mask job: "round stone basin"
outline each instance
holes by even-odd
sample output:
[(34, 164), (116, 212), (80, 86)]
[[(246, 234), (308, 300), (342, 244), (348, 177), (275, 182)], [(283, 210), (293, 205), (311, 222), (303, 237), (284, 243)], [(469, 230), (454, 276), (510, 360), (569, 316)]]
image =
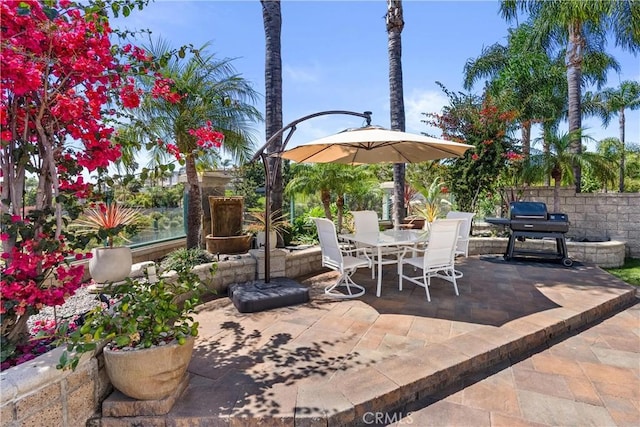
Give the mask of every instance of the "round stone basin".
[(251, 244), (253, 236), (249, 234), (237, 236), (227, 236), (221, 237), (210, 235), (206, 235), (206, 247), (207, 251), (213, 254), (236, 254), (247, 253), (251, 247)]

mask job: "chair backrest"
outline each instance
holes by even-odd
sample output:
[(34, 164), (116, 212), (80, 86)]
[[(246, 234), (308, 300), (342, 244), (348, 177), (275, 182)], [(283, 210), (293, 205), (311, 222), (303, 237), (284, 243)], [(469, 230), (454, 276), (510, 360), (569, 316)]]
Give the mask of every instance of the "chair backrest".
[(371, 210), (365, 210), (361, 211), (351, 211), (354, 221), (355, 233), (375, 233), (379, 232), (379, 224), (378, 217), (376, 212)]
[(332, 221), (325, 218), (313, 218), (317, 228), (322, 254), (322, 262), (324, 266), (334, 269), (341, 269), (343, 265), (343, 256), (340, 248), (334, 223)]
[(470, 237), (472, 223), (472, 219), (476, 213), (455, 211), (451, 211), (447, 213), (447, 219), (461, 219), (465, 220), (461, 223), (460, 230), (460, 234), (457, 245), (456, 252), (457, 254), (461, 254), (466, 257), (468, 254), (469, 237)]
[(431, 267), (452, 266), (454, 262), (457, 241), (459, 236), (461, 223), (463, 221), (459, 219), (439, 219), (432, 222), (429, 234), (429, 238), (424, 258), (425, 271)]

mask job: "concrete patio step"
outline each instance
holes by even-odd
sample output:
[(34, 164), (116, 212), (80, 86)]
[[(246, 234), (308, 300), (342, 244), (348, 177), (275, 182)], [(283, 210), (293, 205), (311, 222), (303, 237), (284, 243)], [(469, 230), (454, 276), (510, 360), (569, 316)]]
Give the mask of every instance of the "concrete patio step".
[[(148, 416), (101, 417), (99, 426), (192, 426), (196, 425), (219, 426), (326, 426), (363, 425), (367, 413), (390, 411), (434, 394), (469, 376), (522, 357), (532, 350), (630, 306), (636, 299), (636, 290), (596, 267), (578, 264), (572, 269), (536, 263), (508, 263), (485, 257), (470, 257), (458, 264), (465, 275), (460, 281), (460, 297), (455, 297), (449, 284), (435, 282), (432, 286), (432, 304), (426, 303), (423, 289), (397, 291), (397, 277), (391, 269), (385, 270), (382, 298), (374, 297), (375, 284), (368, 270), (356, 274), (356, 282), (366, 284), (367, 294), (359, 300), (337, 301), (324, 298), (320, 291), (326, 282), (335, 279), (334, 273), (322, 273), (301, 281), (312, 289), (312, 301), (308, 304), (251, 314), (240, 314), (224, 299), (212, 302), (198, 314), (201, 332), (190, 368), (190, 384), (167, 415)], [(104, 402), (112, 410), (119, 405), (131, 405), (127, 398), (116, 392)], [(137, 402), (142, 413), (149, 413), (144, 402)]]

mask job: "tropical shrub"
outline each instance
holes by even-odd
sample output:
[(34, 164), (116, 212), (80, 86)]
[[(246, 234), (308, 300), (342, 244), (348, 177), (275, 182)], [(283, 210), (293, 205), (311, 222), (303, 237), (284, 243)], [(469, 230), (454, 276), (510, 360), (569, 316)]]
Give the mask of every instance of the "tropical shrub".
[[(113, 130), (107, 123), (108, 117), (103, 114), (112, 94), (119, 94), (128, 101), (132, 95), (120, 76), (120, 67), (111, 49), (109, 24), (95, 11), (79, 7), (67, 1), (43, 3), (38, 1), (1, 2), (3, 22), (1, 47), (3, 60), (1, 112), (2, 168), (3, 183), (1, 193), (3, 261), (0, 285), (0, 318), (2, 326), (2, 347), (12, 349), (25, 342), (28, 336), (27, 318), (44, 306), (59, 305), (80, 286), (84, 267), (67, 265), (67, 257), (73, 253), (73, 247), (82, 247), (83, 239), (75, 240), (64, 228), (66, 221), (63, 212), (71, 218), (77, 217), (81, 209), (77, 201), (93, 197), (92, 187), (83, 180), (83, 172), (104, 168), (120, 156), (120, 147), (112, 142)], [(33, 209), (25, 214), (24, 207), (23, 185), (26, 174), (38, 176), (38, 191)]]
[(179, 248), (168, 254), (161, 262), (160, 266), (162, 271), (188, 271), (192, 268), (198, 265), (205, 264), (213, 262), (213, 255), (201, 248)]
[(441, 216), (443, 205), (450, 203), (442, 196), (448, 192), (448, 190), (442, 183), (440, 177), (436, 177), (431, 183), (429, 187), (425, 187), (418, 183), (413, 184), (424, 199), (424, 203), (414, 207), (414, 214), (418, 217), (423, 219), (430, 223), (434, 221)]
[(509, 153), (518, 151), (514, 141), (509, 136), (514, 126), (516, 113), (512, 111), (503, 111), (488, 94), (481, 98), (468, 94), (451, 92), (440, 85), (449, 99), (449, 105), (445, 106), (442, 114), (426, 114), (427, 118), (426, 122), (441, 129), (443, 138), (459, 142), (474, 145), (475, 149), (466, 150), (464, 157), (449, 160), (447, 185), (451, 193), (455, 195), (457, 209), (469, 212), (475, 212), (480, 194), (484, 191), (497, 189), (498, 183), (497, 177), (501, 176), (508, 167)]

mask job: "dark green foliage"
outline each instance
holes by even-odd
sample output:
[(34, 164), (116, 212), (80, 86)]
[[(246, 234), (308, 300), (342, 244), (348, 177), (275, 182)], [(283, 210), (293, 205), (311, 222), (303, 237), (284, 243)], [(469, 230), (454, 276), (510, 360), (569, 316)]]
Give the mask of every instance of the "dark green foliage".
[(291, 224), (291, 242), (299, 244), (314, 244), (318, 242), (317, 230), (310, 216), (307, 214), (302, 216), (295, 218)]
[(181, 248), (173, 251), (164, 258), (161, 263), (161, 269), (164, 271), (172, 271), (170, 270), (180, 271), (189, 270), (195, 266), (202, 264), (211, 263), (213, 259), (212, 255), (204, 249), (196, 248), (187, 249), (185, 248)]

